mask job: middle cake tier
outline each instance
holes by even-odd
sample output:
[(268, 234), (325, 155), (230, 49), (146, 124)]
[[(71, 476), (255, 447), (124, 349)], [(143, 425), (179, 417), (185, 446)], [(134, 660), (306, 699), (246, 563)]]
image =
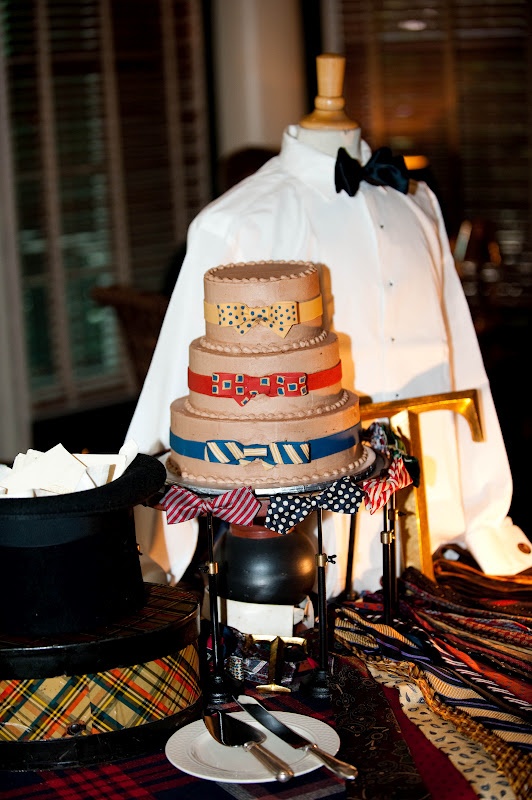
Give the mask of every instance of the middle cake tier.
[[(298, 414), (308, 416), (338, 401), (342, 390), (338, 340), (335, 333), (322, 331), (315, 338), (296, 343), (276, 342), (266, 348), (245, 344), (222, 346), (205, 337), (194, 340), (189, 347), (188, 387), (190, 404), (197, 411), (213, 412), (229, 418), (250, 419), (255, 416), (272, 418), (277, 415)], [(244, 405), (246, 413), (242, 416)]]

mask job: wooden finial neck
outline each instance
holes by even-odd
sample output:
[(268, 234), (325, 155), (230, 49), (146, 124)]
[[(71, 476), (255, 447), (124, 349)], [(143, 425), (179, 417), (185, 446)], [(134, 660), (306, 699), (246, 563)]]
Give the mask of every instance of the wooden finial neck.
[(323, 54), (316, 57), (318, 93), (315, 99), (315, 110), (310, 114), (302, 118), (299, 124), (304, 128), (322, 130), (346, 130), (360, 127), (357, 123), (349, 119), (344, 110), (345, 106), (345, 100), (343, 96), (343, 87), (345, 71), (345, 57), (335, 54)]

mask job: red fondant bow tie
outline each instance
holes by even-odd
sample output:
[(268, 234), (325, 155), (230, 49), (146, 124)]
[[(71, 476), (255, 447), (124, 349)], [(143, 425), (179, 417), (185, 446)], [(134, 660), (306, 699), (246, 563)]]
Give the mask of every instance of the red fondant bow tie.
[(233, 398), (243, 406), (252, 398), (260, 394), (265, 394), (269, 396), (299, 396), (307, 394), (307, 376), (303, 373), (278, 373), (261, 377), (250, 376), (242, 374), (220, 373), (215, 373), (212, 378), (211, 393), (216, 396)]
[(288, 397), (303, 396), (312, 391), (329, 386), (341, 381), (341, 361), (332, 367), (310, 374), (294, 372), (278, 373), (262, 376), (251, 376), (244, 374), (240, 374), (221, 372), (215, 372), (209, 375), (203, 375), (193, 372), (189, 367), (188, 374), (188, 385), (190, 390), (196, 392), (215, 397), (233, 398), (241, 405), (247, 404), (249, 400), (261, 393), (271, 397)]

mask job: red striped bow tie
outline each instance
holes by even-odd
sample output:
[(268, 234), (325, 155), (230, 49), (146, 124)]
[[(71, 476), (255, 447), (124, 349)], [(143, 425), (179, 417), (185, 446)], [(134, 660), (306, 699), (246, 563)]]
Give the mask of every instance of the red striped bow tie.
[(205, 500), (184, 488), (173, 485), (161, 500), (160, 505), (166, 512), (166, 519), (169, 524), (183, 522), (194, 518), (204, 513), (211, 513), (216, 517), (231, 523), (243, 525), (251, 525), (261, 506), (260, 502), (249, 487), (241, 487), (221, 494), (211, 501)]
[(413, 481), (406, 467), (402, 456), (395, 455), (385, 475), (372, 478), (362, 481), (361, 486), (366, 494), (365, 499), (365, 505), (372, 514), (384, 506), (395, 492), (410, 485)]

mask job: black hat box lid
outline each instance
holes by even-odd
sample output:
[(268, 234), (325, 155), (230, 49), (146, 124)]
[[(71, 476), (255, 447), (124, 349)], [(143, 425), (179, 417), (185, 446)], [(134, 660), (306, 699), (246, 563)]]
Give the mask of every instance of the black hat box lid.
[(139, 453), (121, 476), (108, 484), (85, 491), (31, 498), (0, 498), (0, 632), (22, 637), (39, 637), (90, 630), (141, 608), (146, 599), (136, 539), (133, 509), (136, 505), (145, 503), (162, 488), (166, 478), (165, 466), (154, 457)]

